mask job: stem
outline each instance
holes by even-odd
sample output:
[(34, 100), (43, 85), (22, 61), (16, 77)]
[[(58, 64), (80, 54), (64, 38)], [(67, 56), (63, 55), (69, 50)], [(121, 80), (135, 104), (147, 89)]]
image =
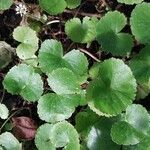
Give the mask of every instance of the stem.
[(5, 91), (4, 89), (3, 92), (0, 102), (1, 104), (4, 98), (5, 92)]
[(54, 20), (47, 22), (46, 25), (54, 24), (55, 23), (59, 23), (61, 21), (59, 20)]
[[(82, 12), (78, 12), (78, 14), (82, 16), (95, 17), (99, 18), (103, 16), (100, 14), (95, 14)], [(65, 13), (74, 14), (74, 12), (70, 10), (66, 10), (64, 11)]]
[(100, 62), (100, 60), (93, 55), (91, 53), (84, 49), (80, 48), (79, 49), (80, 51), (86, 54), (95, 60), (95, 61)]

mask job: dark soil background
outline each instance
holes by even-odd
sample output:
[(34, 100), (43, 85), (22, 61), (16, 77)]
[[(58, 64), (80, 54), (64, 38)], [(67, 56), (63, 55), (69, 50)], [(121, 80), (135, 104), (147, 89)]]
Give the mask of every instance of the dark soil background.
[[(53, 38), (61, 41), (64, 47), (65, 52), (66, 52), (74, 48), (81, 48), (85, 49), (89, 52), (96, 57), (101, 60), (112, 57), (112, 55), (108, 53), (102, 52), (99, 51), (99, 47), (98, 43), (94, 41), (88, 49), (85, 44), (77, 44), (73, 43), (69, 40), (65, 34), (64, 29), (64, 23), (69, 19), (75, 16), (81, 18), (88, 16), (92, 17), (93, 16), (100, 18), (109, 10), (117, 10), (125, 14), (129, 18), (133, 9), (134, 9), (135, 5), (128, 5), (120, 4), (115, 0), (82, 0), (82, 4), (77, 8), (72, 10), (68, 9), (63, 13), (59, 15), (55, 16), (49, 16), (46, 12), (42, 12), (38, 5), (38, 0), (24, 0), (28, 8), (29, 13), (34, 13), (35, 10), (40, 12), (40, 15), (46, 14), (48, 18), (48, 22), (52, 20), (61, 20), (61, 23), (52, 24), (51, 26), (43, 24), (39, 22), (41, 28), (38, 33), (38, 37), (39, 37), (42, 43), (45, 39), (49, 39)], [(34, 104), (26, 102), (19, 96), (13, 96), (3, 89), (2, 82), (6, 73), (8, 72), (11, 67), (21, 62), (19, 60), (15, 55), (13, 61), (4, 69), (0, 71), (0, 99), (3, 103), (7, 105), (11, 113), (18, 111), (13, 117), (20, 117), (24, 116), (29, 118), (32, 120), (27, 120), (32, 127), (30, 131), (35, 130), (39, 125), (43, 123), (38, 117), (36, 107), (37, 104), (35, 102)], [(23, 18), (19, 15), (16, 14), (15, 7), (15, 3), (10, 9), (0, 13), (0, 41), (4, 41), (8, 43), (13, 47), (17, 47), (18, 43), (13, 39), (12, 34), (14, 29), (21, 24)], [(23, 143), (23, 150), (32, 150), (36, 149), (33, 141), (27, 138)], [(146, 98), (135, 102), (141, 104), (149, 110), (150, 110), (149, 97), (148, 95)], [(135, 40), (135, 45), (133, 49), (132, 54), (138, 53), (143, 45), (139, 45)], [(76, 113), (68, 120), (74, 124), (74, 115), (82, 109), (77, 107)], [(131, 33), (129, 24), (122, 30), (125, 32)], [(87, 56), (90, 64), (89, 68), (93, 64), (94, 60)], [(0, 120), (0, 126), (4, 123)], [(47, 87), (47, 83), (45, 81), (45, 87)], [(14, 121), (12, 118), (9, 123)], [(10, 129), (5, 127), (3, 130)], [(128, 58), (122, 58), (126, 60)], [(43, 75), (43, 81), (45, 78)], [(149, 0), (144, 1), (149, 2)], [(30, 21), (28, 17), (28, 21)], [(34, 123), (34, 125), (31, 124)]]

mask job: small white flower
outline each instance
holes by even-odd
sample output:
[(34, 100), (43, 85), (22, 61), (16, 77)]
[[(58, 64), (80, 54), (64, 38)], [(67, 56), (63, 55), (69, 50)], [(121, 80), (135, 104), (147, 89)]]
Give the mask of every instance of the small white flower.
[(15, 9), (16, 10), (16, 14), (20, 14), (22, 16), (27, 14), (27, 9), (25, 5), (21, 3), (17, 5)]

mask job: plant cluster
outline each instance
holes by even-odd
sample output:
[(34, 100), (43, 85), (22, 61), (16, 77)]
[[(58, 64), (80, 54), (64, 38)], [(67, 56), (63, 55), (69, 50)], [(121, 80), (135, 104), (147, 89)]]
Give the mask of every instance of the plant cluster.
[[(64, 29), (66, 35), (73, 43), (77, 43), (89, 47), (93, 41), (98, 43), (101, 51), (111, 55), (111, 58), (95, 62), (91, 65), (88, 58), (81, 49), (77, 49), (66, 50), (61, 42), (55, 39), (47, 39), (42, 42), (35, 29), (26, 24), (21, 25), (15, 28), (13, 32), (13, 39), (19, 43), (16, 49), (4, 42), (0, 42), (0, 68), (6, 68), (12, 60), (12, 55), (18, 55), (19, 63), (9, 69), (2, 82), (4, 88), (9, 94), (21, 96), (25, 102), (37, 105), (37, 114), (42, 123), (37, 129), (34, 142), (38, 150), (55, 150), (62, 147), (65, 150), (109, 150), (121, 150), (150, 150), (150, 115), (146, 108), (139, 104), (137, 104), (139, 99), (143, 99), (150, 94), (150, 12), (150, 3), (139, 0), (118, 0), (119, 3), (124, 3), (124, 5), (135, 5), (130, 18), (128, 18), (122, 13), (117, 10), (112, 11), (108, 11), (105, 15), (100, 18), (85, 16), (83, 19), (76, 17), (69, 19), (65, 22)], [(58, 15), (65, 11), (66, 8), (73, 9), (81, 5), (81, 0), (39, 0), (39, 5), (41, 9), (50, 15)], [(22, 144), (11, 132), (6, 131), (0, 134), (0, 150), (21, 150)], [(5, 104), (0, 103), (0, 118), (7, 121), (11, 118), (11, 113)], [(13, 2), (12, 0), (0, 0), (0, 10), (9, 9)], [(143, 46), (139, 52), (133, 53), (133, 48), (137, 43)], [(128, 25), (132, 31), (127, 33), (123, 30)], [(24, 12), (19, 15), (26, 15)], [(75, 120), (72, 121), (72, 115)], [(85, 88), (82, 87), (86, 84)]]

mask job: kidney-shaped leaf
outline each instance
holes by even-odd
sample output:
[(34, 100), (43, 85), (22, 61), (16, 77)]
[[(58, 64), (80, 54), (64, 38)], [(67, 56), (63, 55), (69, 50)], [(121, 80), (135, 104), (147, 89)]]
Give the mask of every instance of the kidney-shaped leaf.
[(78, 76), (80, 80), (83, 75), (84, 77), (86, 73), (87, 75), (88, 63), (86, 56), (78, 50), (73, 50), (69, 52), (63, 56), (63, 51), (62, 44), (59, 42), (55, 40), (45, 40), (42, 44), (39, 53), (39, 64), (42, 71), (46, 73), (50, 73), (54, 70), (65, 67), (70, 69)]
[(3, 82), (4, 87), (9, 93), (14, 94), (20, 94), (25, 100), (32, 101), (37, 101), (40, 97), (43, 92), (43, 83), (39, 74), (35, 73), (33, 68), (24, 64), (19, 64), (21, 65), (15, 66), (11, 69), (10, 70), (5, 77), (4, 81)]
[(69, 118), (75, 110), (75, 106), (79, 104), (80, 96), (78, 95), (60, 95), (62, 96), (53, 93), (49, 93), (41, 97), (39, 101), (38, 102), (38, 112), (39, 116), (41, 119), (47, 121), (45, 122), (55, 123), (59, 121), (62, 121)]
[(45, 124), (40, 127), (37, 132), (35, 140), (35, 143), (39, 150), (55, 150), (56, 148), (60, 148), (64, 147), (64, 150), (80, 150), (79, 137), (77, 132), (72, 125), (65, 121), (61, 122), (60, 122), (53, 125), (51, 124)]
[(13, 35), (14, 39), (18, 41), (19, 42), (21, 42), (21, 44), (17, 47), (16, 52), (19, 58), (23, 59), (34, 58), (35, 56), (35, 52), (37, 51), (38, 47), (38, 38), (35, 31), (30, 28), (26, 26), (20, 26), (16, 28), (15, 29), (13, 33)]
[(126, 109), (126, 113), (123, 115), (123, 119), (120, 121), (114, 124), (111, 130), (111, 134), (113, 141), (117, 143), (117, 144), (130, 145), (134, 145), (142, 141), (145, 137), (146, 136), (148, 136), (150, 129), (150, 116), (146, 110), (145, 108), (140, 105), (133, 104)]
[(127, 33), (120, 33), (120, 31), (124, 28), (126, 24), (126, 20), (127, 20), (125, 16), (121, 13), (117, 11), (113, 11), (115, 12), (110, 12), (105, 15), (105, 16), (100, 19), (97, 25), (97, 29), (96, 27), (97, 33), (97, 40), (102, 47), (104, 51), (112, 53), (114, 55), (120, 56), (125, 55), (130, 52), (132, 47), (133, 47), (133, 41), (131, 35), (130, 35)]
[(150, 4), (148, 3), (143, 3), (138, 5), (137, 5), (133, 11), (131, 15), (130, 21), (131, 23), (131, 28), (132, 32), (136, 39), (137, 40), (142, 43), (145, 44), (150, 44), (150, 30), (149, 25), (150, 27), (150, 20), (149, 22), (150, 18)]
[(81, 23), (81, 20), (78, 18), (74, 18), (66, 22), (65, 27), (65, 32), (70, 39), (75, 42), (80, 43), (89, 43), (94, 40), (96, 33), (95, 26), (96, 28), (96, 21), (93, 19), (88, 18), (90, 17), (85, 17)]
[(67, 4), (65, 0), (39, 0), (39, 3), (42, 9), (46, 11), (48, 13), (52, 15), (56, 15), (63, 12), (67, 6)]
[(99, 76), (94, 80), (90, 83), (87, 89), (87, 98), (89, 101), (89, 105), (91, 109), (100, 115), (103, 113), (103, 115), (116, 115), (120, 113), (127, 108), (127, 106), (131, 104), (135, 97), (136, 87), (136, 82), (134, 77), (130, 69), (123, 61), (118, 59), (112, 58), (113, 59), (106, 60), (102, 63), (100, 65), (99, 72)]

